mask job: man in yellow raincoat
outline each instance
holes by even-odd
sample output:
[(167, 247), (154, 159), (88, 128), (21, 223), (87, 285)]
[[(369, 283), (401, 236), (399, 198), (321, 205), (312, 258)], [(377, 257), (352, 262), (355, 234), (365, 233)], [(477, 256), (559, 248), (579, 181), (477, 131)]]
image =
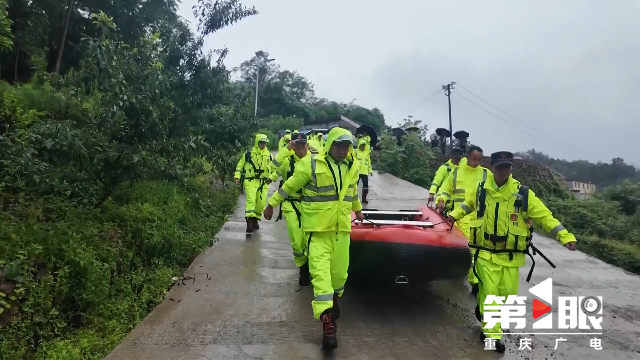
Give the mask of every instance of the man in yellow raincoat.
[[(296, 265), (299, 269), (299, 286), (309, 286), (310, 278), (309, 268), (307, 260), (307, 244), (302, 226), (301, 200), (302, 194), (299, 192), (289, 196), (281, 203), (280, 207), (281, 211), (284, 216), (286, 221), (294, 258)], [(298, 163), (304, 158), (310, 154), (308, 149), (307, 138), (303, 133), (296, 133), (291, 141), (286, 148), (282, 149), (276, 156), (272, 163), (276, 171), (282, 175), (282, 185), (292, 176)]]
[[(475, 190), (481, 181), (486, 181), (488, 175), (490, 171), (480, 165), (483, 158), (483, 150), (477, 146), (471, 146), (468, 151), (466, 162), (460, 162), (458, 166), (451, 171), (439, 189), (436, 199), (436, 208), (443, 212), (445, 208), (445, 204), (451, 202), (452, 204), (452, 210), (459, 208), (463, 203), (465, 199), (465, 194)], [(464, 233), (466, 238), (470, 239), (469, 228), (469, 221), (475, 217), (475, 211), (456, 221), (456, 226)], [(471, 267), (468, 274), (468, 281), (472, 288), (472, 294), (477, 294), (478, 289), (477, 285), (478, 281), (473, 272), (473, 267)]]
[(267, 198), (268, 192), (268, 184), (277, 179), (277, 174), (272, 169), (272, 156), (267, 148), (268, 138), (266, 134), (257, 134), (255, 140), (253, 148), (242, 155), (237, 165), (234, 177), (236, 184), (240, 183), (242, 177), (246, 197), (245, 210), (245, 217), (247, 224), (246, 232), (250, 233), (259, 228), (258, 222), (262, 215)]
[(360, 172), (359, 178), (362, 182), (363, 185), (362, 190), (362, 198), (361, 202), (364, 204), (368, 204), (367, 196), (369, 191), (368, 181), (370, 176), (372, 176), (372, 170), (370, 156), (370, 151), (369, 146), (363, 138), (358, 141), (358, 147), (356, 151), (357, 157), (360, 164), (359, 172)]
[[(465, 152), (460, 148), (453, 148), (451, 151), (450, 159), (445, 163), (438, 168), (432, 181), (432, 184), (429, 190), (429, 196), (428, 203), (434, 200), (439, 189), (452, 171), (458, 167)], [(446, 208), (450, 208), (452, 204), (446, 204)]]
[(279, 151), (287, 147), (287, 146), (291, 139), (291, 130), (287, 129), (286, 128), (284, 136), (279, 140), (278, 149)]
[(354, 154), (352, 136), (348, 130), (335, 126), (329, 131), (323, 152), (305, 157), (298, 163), (293, 174), (270, 199), (264, 213), (265, 219), (272, 219), (273, 208), (289, 197), (294, 196), (301, 190), (302, 224), (308, 244), (308, 256), (314, 294), (312, 305), (314, 317), (321, 320), (323, 328), (323, 349), (333, 349), (337, 347), (336, 321), (340, 316), (340, 310), (337, 299), (343, 294), (348, 272), (351, 223), (351, 211), (355, 212), (357, 220), (363, 221), (362, 206), (357, 195), (357, 185), (359, 164)]
[[(464, 203), (450, 214), (450, 221), (455, 221), (477, 210), (477, 217), (469, 222), (471, 238), (470, 243), (475, 259), (475, 269), (479, 282), (479, 291), (476, 297), (477, 304), (476, 315), (483, 327), (483, 338), (493, 338), (496, 352), (505, 352), (505, 345), (501, 341), (502, 336), (501, 323), (493, 321), (490, 325), (483, 320), (491, 320), (486, 314), (495, 310), (485, 310), (487, 295), (501, 296), (516, 295), (519, 289), (519, 268), (525, 265), (525, 255), (532, 256), (530, 252), (532, 233), (528, 220), (531, 219), (539, 224), (553, 237), (569, 250), (576, 251), (576, 238), (566, 230), (539, 198), (528, 188), (512, 177), (513, 154), (507, 151), (502, 151), (491, 154), (493, 174), (489, 174), (487, 180), (480, 183), (475, 190), (467, 193)], [(529, 281), (533, 269), (532, 267), (526, 280)]]

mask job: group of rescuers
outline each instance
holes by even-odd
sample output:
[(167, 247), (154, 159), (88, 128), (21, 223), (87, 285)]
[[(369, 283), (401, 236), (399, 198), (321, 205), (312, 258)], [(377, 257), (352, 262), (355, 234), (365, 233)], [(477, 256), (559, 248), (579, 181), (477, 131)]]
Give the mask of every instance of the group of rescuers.
[[(312, 306), (314, 317), (320, 320), (323, 328), (323, 348), (329, 350), (337, 348), (336, 323), (340, 316), (338, 300), (343, 294), (348, 272), (351, 223), (351, 211), (355, 213), (356, 220), (363, 221), (362, 204), (367, 204), (368, 177), (372, 175), (370, 156), (372, 139), (367, 135), (356, 139), (349, 130), (334, 126), (326, 135), (286, 131), (279, 144), (279, 150), (274, 159), (267, 147), (268, 137), (264, 134), (257, 134), (253, 148), (242, 156), (236, 168), (235, 179), (238, 185), (242, 180), (246, 196), (245, 216), (249, 233), (259, 229), (258, 221), (263, 215), (266, 220), (272, 219), (275, 207), (279, 205), (286, 222), (296, 265), (299, 269), (299, 285), (306, 286), (312, 283), (314, 295)], [(466, 153), (461, 149), (452, 149), (449, 160), (438, 169), (432, 182), (428, 203), (435, 201), (436, 208), (467, 236), (473, 256), (473, 263), (469, 272), (468, 281), (476, 298), (476, 316), (482, 324), (483, 338), (495, 338), (495, 350), (505, 352), (500, 323), (491, 328), (484, 329), (483, 315), (485, 298), (489, 295), (501, 296), (516, 295), (519, 289), (519, 268), (524, 266), (532, 235), (531, 220), (535, 221), (569, 250), (576, 250), (576, 238), (563, 227), (533, 191), (512, 177), (513, 153), (502, 151), (491, 154), (491, 170), (481, 166), (484, 151), (476, 146), (470, 146)], [(268, 185), (279, 177), (283, 178), (277, 191), (267, 201)], [(363, 183), (362, 202), (358, 196), (357, 187), (361, 179)]]

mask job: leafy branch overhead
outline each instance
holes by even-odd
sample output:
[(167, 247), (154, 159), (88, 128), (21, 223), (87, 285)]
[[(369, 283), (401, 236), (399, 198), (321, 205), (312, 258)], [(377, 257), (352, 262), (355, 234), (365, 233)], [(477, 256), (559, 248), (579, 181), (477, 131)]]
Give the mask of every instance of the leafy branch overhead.
[(197, 4), (192, 7), (194, 15), (198, 21), (198, 31), (204, 36), (214, 33), (243, 19), (250, 16), (259, 14), (255, 7), (249, 8), (241, 4), (239, 0), (198, 0)]

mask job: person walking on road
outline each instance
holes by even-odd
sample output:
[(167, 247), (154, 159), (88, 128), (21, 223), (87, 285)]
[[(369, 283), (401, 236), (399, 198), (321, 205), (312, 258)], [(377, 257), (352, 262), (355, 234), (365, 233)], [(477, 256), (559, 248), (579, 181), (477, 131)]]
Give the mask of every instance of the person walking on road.
[[(301, 192), (298, 192), (286, 198), (280, 205), (281, 212), (284, 216), (286, 221), (294, 258), (296, 265), (299, 269), (299, 286), (308, 286), (310, 282), (310, 276), (307, 255), (307, 246), (302, 225)], [(274, 169), (282, 175), (282, 180), (281, 184), (284, 184), (294, 173), (296, 167), (299, 162), (310, 154), (308, 147), (307, 137), (302, 133), (296, 133), (287, 147), (282, 150), (278, 153), (273, 161)], [(277, 217), (280, 219), (281, 215)]]
[(370, 176), (372, 176), (372, 170), (370, 156), (370, 152), (367, 143), (363, 138), (358, 141), (358, 148), (356, 151), (357, 157), (360, 164), (359, 174), (359, 181), (362, 181), (362, 198), (361, 202), (364, 204), (368, 204), (367, 196), (369, 191), (368, 181)]
[[(450, 159), (445, 163), (438, 168), (432, 181), (432, 184), (429, 190), (429, 196), (428, 203), (434, 201), (439, 189), (452, 171), (458, 167), (463, 157), (464, 153), (463, 149), (459, 148), (453, 148), (451, 151)], [(450, 208), (451, 204), (446, 204), (446, 208)]]
[(245, 210), (245, 218), (247, 225), (246, 232), (251, 233), (255, 230), (259, 229), (259, 220), (262, 216), (268, 193), (268, 184), (277, 179), (277, 173), (272, 170), (272, 156), (267, 148), (268, 140), (267, 135), (258, 133), (255, 137), (254, 147), (242, 155), (236, 167), (236, 170), (234, 175), (235, 183), (239, 185), (242, 179), (246, 197)]
[(308, 245), (308, 259), (314, 294), (312, 305), (314, 317), (321, 320), (323, 328), (323, 348), (329, 350), (337, 347), (336, 321), (341, 316), (337, 299), (343, 295), (348, 272), (351, 223), (351, 211), (354, 211), (358, 220), (363, 221), (362, 206), (357, 195), (357, 188), (359, 164), (353, 150), (352, 134), (348, 130), (335, 126), (329, 131), (322, 153), (305, 157), (296, 166), (293, 174), (270, 199), (264, 213), (265, 219), (272, 219), (273, 207), (302, 190), (302, 224)]
[[(532, 229), (528, 223), (529, 218), (537, 223), (568, 250), (575, 251), (577, 241), (574, 235), (568, 232), (538, 197), (527, 187), (512, 177), (513, 153), (502, 151), (491, 154), (493, 174), (489, 174), (487, 180), (480, 183), (475, 190), (467, 193), (464, 203), (450, 214), (449, 221), (456, 221), (477, 210), (477, 218), (470, 221), (470, 246), (474, 253), (475, 269), (479, 282), (479, 291), (476, 297), (476, 316), (482, 324), (483, 338), (495, 338), (495, 351), (505, 352), (505, 345), (501, 342), (502, 334), (501, 324), (497, 322), (490, 328), (485, 328), (484, 315), (490, 311), (485, 309), (485, 301), (488, 295), (500, 296), (517, 295), (519, 288), (519, 268), (525, 265), (525, 255), (532, 257), (531, 251)], [(528, 274), (527, 281), (531, 278), (533, 266)]]
[[(490, 170), (479, 165), (483, 158), (483, 150), (477, 146), (471, 146), (467, 154), (467, 162), (459, 162), (459, 165), (451, 171), (440, 188), (436, 198), (436, 208), (443, 213), (447, 202), (452, 204), (448, 211), (454, 210), (460, 207), (463, 203), (465, 199), (465, 194), (477, 189), (479, 182), (486, 181)], [(473, 212), (463, 217), (455, 222), (457, 228), (461, 230), (467, 239), (470, 239), (469, 226), (469, 221), (475, 217), (477, 213)], [(468, 283), (470, 284), (472, 294), (476, 295), (478, 291), (478, 281), (474, 273), (472, 264), (468, 274)]]

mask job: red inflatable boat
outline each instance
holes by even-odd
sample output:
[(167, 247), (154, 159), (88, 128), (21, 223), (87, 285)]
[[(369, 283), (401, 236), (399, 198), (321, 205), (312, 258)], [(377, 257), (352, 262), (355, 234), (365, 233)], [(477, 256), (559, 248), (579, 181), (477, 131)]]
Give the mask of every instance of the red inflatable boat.
[(433, 209), (425, 205), (416, 210), (398, 210), (388, 211), (371, 209), (363, 210), (365, 218), (364, 222), (359, 222), (352, 213), (349, 277), (387, 282), (392, 281), (399, 283), (420, 283), (435, 280), (466, 277), (472, 259), (467, 240), (462, 232), (448, 223)]

